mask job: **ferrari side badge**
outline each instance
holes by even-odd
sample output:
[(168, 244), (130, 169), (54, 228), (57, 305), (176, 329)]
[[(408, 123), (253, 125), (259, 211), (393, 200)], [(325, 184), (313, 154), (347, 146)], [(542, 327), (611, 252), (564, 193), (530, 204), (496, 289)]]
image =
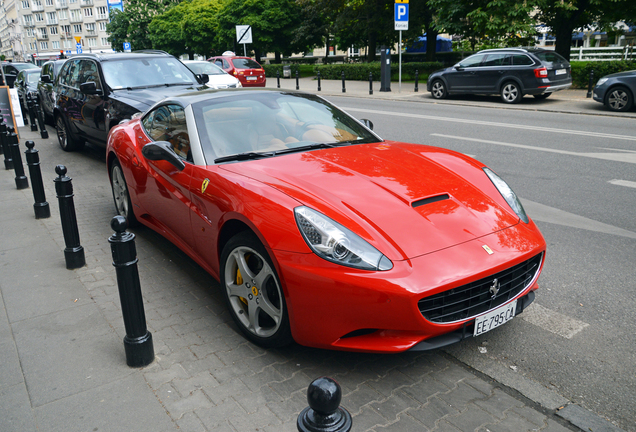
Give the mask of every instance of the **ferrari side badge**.
[(206, 190), (209, 183), (209, 179), (207, 178), (205, 178), (202, 184), (201, 189), (201, 193), (205, 193), (205, 189)]
[(494, 253), (492, 249), (488, 246), (487, 245), (483, 245), (482, 248), (490, 255), (492, 255)]

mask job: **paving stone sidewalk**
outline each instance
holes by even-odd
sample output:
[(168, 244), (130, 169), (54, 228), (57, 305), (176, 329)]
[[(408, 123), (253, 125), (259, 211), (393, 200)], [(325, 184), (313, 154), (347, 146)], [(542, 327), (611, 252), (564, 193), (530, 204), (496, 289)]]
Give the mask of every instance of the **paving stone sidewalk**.
[[(579, 429), (502, 385), (478, 374), (442, 352), (377, 355), (324, 351), (297, 346), (267, 351), (247, 342), (238, 332), (226, 310), (217, 282), (168, 241), (146, 228), (135, 229), (140, 275), (148, 327), (153, 336), (156, 358), (147, 368), (133, 369), (126, 367), (123, 344), (124, 328), (108, 238), (112, 233), (109, 223), (115, 213), (102, 150), (89, 148), (80, 153), (64, 153), (56, 143), (54, 129), (49, 127), (50, 140), (43, 140), (27, 127), (20, 130), (22, 150), (24, 139), (33, 139), (39, 151), (46, 192), (52, 215), (50, 219), (34, 220), (32, 189), (15, 190), (13, 171), (0, 171), (0, 198), (2, 214), (0, 232), (0, 432), (51, 431), (267, 431), (274, 432), (295, 431), (297, 414), (307, 405), (306, 388), (313, 379), (326, 375), (338, 380), (343, 390), (342, 405), (353, 414), (353, 431), (538, 431), (565, 432)], [(64, 245), (53, 182), (55, 164), (65, 164), (73, 183), (81, 243), (85, 249), (87, 266), (76, 270), (65, 270), (62, 250)]]

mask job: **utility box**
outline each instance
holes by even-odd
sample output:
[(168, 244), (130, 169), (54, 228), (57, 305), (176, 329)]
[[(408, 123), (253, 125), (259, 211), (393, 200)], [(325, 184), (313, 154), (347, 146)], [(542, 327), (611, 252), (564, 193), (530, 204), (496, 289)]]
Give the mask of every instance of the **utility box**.
[(283, 77), (286, 78), (291, 78), (291, 66), (289, 65), (284, 65), (283, 68)]
[(390, 49), (385, 46), (381, 46), (381, 83), (380, 92), (391, 92), (391, 54)]

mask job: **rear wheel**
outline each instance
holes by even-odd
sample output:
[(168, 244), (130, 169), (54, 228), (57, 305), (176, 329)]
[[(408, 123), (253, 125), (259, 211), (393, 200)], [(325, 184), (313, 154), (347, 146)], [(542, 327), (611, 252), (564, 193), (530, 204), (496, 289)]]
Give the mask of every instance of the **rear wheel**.
[(633, 97), (631, 93), (627, 88), (622, 86), (618, 86), (611, 89), (606, 95), (605, 100), (605, 104), (610, 110), (617, 111), (628, 111), (631, 107), (633, 103)]
[(264, 247), (255, 235), (248, 231), (237, 234), (230, 239), (223, 249), (221, 256), (221, 283), (228, 307), (233, 319), (247, 339), (263, 347), (280, 347), (290, 344), (293, 340), (291, 334), (285, 300), (279, 279), (267, 252)]
[(533, 95), (535, 99), (542, 100), (547, 98), (553, 93), (545, 93), (541, 94)]
[(434, 81), (431, 87), (431, 94), (433, 98), (438, 99), (443, 99), (447, 97), (447, 92), (446, 87), (443, 81), (439, 80), (435, 80), (437, 81)]
[(523, 95), (521, 90), (519, 86), (514, 82), (510, 81), (503, 84), (500, 94), (503, 102), (511, 104), (518, 103), (521, 99)]
[(129, 227), (135, 227), (138, 223), (134, 213), (133, 208), (129, 194), (128, 189), (121, 166), (116, 158), (111, 164), (110, 170), (111, 186), (113, 196), (117, 213), (117, 214), (125, 217)]
[(55, 123), (58, 140), (61, 148), (65, 151), (77, 151), (82, 150), (84, 146), (84, 142), (74, 137), (71, 133), (68, 127), (66, 122), (62, 116), (58, 114), (56, 117), (56, 121)]

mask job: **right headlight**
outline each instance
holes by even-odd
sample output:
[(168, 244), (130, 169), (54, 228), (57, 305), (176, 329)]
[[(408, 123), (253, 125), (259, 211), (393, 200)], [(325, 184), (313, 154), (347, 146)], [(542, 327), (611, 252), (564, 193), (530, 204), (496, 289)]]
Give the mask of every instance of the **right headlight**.
[(599, 86), (606, 82), (609, 79), (604, 77), (602, 78), (600, 78), (596, 84), (596, 86)]
[(529, 219), (521, 203), (515, 193), (505, 181), (490, 169), (484, 166), (483, 170), (493, 183), (505, 200), (509, 205), (515, 212), (524, 223), (529, 223)]
[(313, 252), (324, 259), (342, 265), (367, 270), (389, 270), (394, 266), (390, 260), (366, 241), (348, 229), (324, 215), (310, 208), (302, 206), (294, 209), (295, 219), (304, 239)]

